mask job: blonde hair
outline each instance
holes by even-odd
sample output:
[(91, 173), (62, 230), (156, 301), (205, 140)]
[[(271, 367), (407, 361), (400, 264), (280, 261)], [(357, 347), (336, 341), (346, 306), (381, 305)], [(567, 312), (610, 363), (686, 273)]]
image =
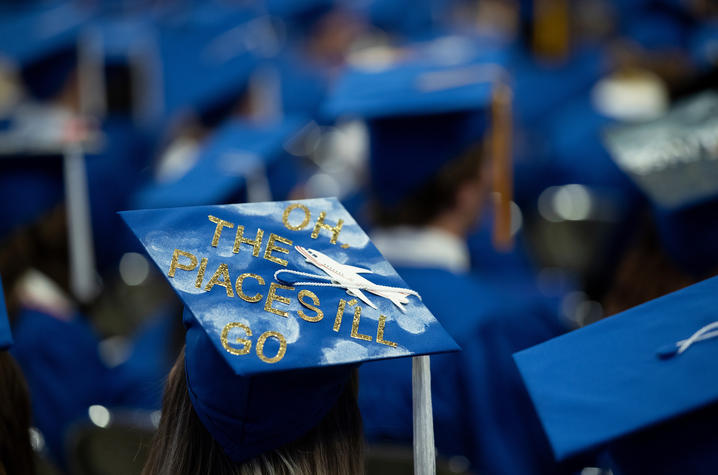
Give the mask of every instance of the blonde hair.
[(333, 475), (338, 474), (355, 475), (364, 474), (361, 418), (357, 403), (358, 377), (355, 369), (350, 382), (334, 406), (319, 424), (303, 437), (291, 443), (243, 462), (233, 462), (204, 427), (193, 408), (187, 391), (183, 350), (179, 356), (169, 376), (163, 400), (163, 412), (158, 431), (153, 439), (148, 459), (142, 475), (196, 475), (210, 473), (220, 475)]

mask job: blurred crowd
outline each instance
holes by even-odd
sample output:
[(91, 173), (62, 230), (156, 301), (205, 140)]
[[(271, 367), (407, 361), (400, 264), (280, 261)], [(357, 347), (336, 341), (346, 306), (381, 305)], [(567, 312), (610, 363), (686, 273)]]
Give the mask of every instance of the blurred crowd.
[[(74, 1), (7, 1), (0, 3), (0, 272), (14, 343), (10, 351), (25, 376), (31, 402), (32, 439), (38, 473), (140, 473), (149, 439), (159, 423), (163, 385), (183, 344), (182, 305), (125, 226), (117, 211), (336, 196), (372, 239), (467, 353), (461, 370), (485, 365), (490, 376), (460, 376), (456, 361), (436, 359), (446, 384), (434, 390), (437, 446), (448, 473), (533, 473), (569, 473), (600, 464), (591, 458), (553, 467), (539, 424), (524, 393), (512, 401), (516, 375), (510, 354), (716, 274), (718, 265), (718, 6), (712, 0), (82, 0)], [(411, 400), (373, 388), (360, 395), (366, 437), (379, 459), (410, 443)], [(464, 165), (447, 170), (443, 152), (463, 157), (470, 127), (472, 144), (481, 141), (494, 161), (482, 171), (493, 177), (487, 199), (476, 199), (455, 175), (474, 173)], [(393, 367), (367, 365), (359, 374), (364, 380), (394, 378)], [(472, 334), (475, 307), (503, 319)], [(432, 222), (460, 237), (465, 249), (427, 231)], [(480, 408), (465, 412), (466, 422), (442, 414), (461, 404)], [(419, 272), (424, 267), (448, 269), (448, 274)], [(461, 321), (444, 322), (442, 315), (463, 314)], [(476, 82), (490, 85), (482, 92), (471, 89)], [(485, 392), (484, 381), (490, 381), (496, 394)]]

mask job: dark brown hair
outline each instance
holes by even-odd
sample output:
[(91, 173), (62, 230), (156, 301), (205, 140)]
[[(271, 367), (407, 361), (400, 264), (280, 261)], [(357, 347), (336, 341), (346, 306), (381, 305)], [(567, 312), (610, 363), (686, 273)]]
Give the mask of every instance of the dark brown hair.
[(170, 374), (163, 399), (162, 416), (158, 431), (153, 440), (148, 460), (143, 470), (143, 475), (196, 475), (210, 473), (218, 475), (280, 475), (363, 474), (363, 441), (361, 419), (357, 403), (358, 380), (356, 369), (351, 380), (335, 405), (317, 426), (301, 438), (285, 446), (240, 463), (232, 461), (202, 424), (191, 403), (185, 379), (185, 358), (183, 349)]
[(455, 205), (457, 192), (462, 185), (470, 181), (479, 179), (483, 170), (485, 150), (485, 144), (481, 143), (472, 147), (455, 159), (446, 164), (427, 182), (403, 199), (396, 206), (388, 206), (373, 198), (371, 205), (371, 212), (374, 224), (385, 227), (404, 225), (415, 226), (422, 226), (428, 224), (444, 211)]
[(649, 217), (645, 217), (635, 239), (622, 256), (611, 284), (603, 299), (604, 313), (608, 316), (615, 314), (695, 283), (702, 279), (690, 275), (681, 270), (672, 260), (663, 248), (653, 220)]
[(29, 430), (31, 422), (31, 412), (28, 388), (20, 369), (10, 354), (6, 351), (0, 351), (0, 473), (11, 475), (22, 475), (34, 473), (34, 462)]

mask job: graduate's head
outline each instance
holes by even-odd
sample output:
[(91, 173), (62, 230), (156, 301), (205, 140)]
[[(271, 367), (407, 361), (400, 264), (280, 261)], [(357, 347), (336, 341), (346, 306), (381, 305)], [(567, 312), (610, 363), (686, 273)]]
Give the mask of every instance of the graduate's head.
[[(510, 92), (506, 82), (508, 78), (501, 64), (505, 58), (500, 51), (477, 49), (475, 55), (469, 55), (458, 63), (449, 65), (426, 46), (416, 45), (397, 54), (396, 64), (373, 67), (358, 66), (348, 70), (340, 80), (325, 107), (325, 114), (336, 118), (359, 117), (367, 123), (369, 132), (370, 188), (376, 222), (383, 226), (402, 225), (422, 226), (446, 219), (456, 222), (451, 226), (463, 235), (474, 227), (493, 185), (504, 182), (508, 185), (506, 159), (511, 152), (507, 146), (497, 147), (501, 143), (508, 144), (510, 119)], [(508, 206), (507, 193), (500, 193)]]
[(8, 350), (12, 343), (9, 322), (6, 313), (1, 281), (0, 284), (0, 473), (10, 475), (34, 473), (33, 451), (31, 446), (29, 433), (31, 421), (31, 413), (29, 392), (25, 380), (19, 367)]
[(688, 285), (718, 272), (718, 249), (714, 244), (718, 236), (718, 164), (714, 141), (718, 103), (718, 95), (711, 92), (704, 92), (679, 103), (663, 118), (642, 124), (611, 128), (606, 134), (606, 142), (618, 166), (629, 176), (645, 197), (646, 218), (636, 230), (636, 237), (624, 253), (618, 267), (618, 274), (605, 300), (612, 313), (633, 306)]
[[(176, 208), (123, 212), (123, 217), (184, 303), (183, 321), (186, 331), (184, 357), (179, 359), (169, 381), (158, 435), (145, 473), (326, 473), (362, 473), (361, 422), (356, 403), (356, 367), (364, 361), (420, 355), (456, 350), (455, 343), (374, 246), (336, 199), (310, 200)], [(366, 381), (370, 384), (389, 384), (385, 381)], [(326, 286), (328, 277), (337, 283)]]
[(76, 77), (74, 73), (77, 65), (77, 43), (82, 27), (87, 24), (93, 14), (91, 10), (68, 3), (44, 2), (28, 2), (28, 4), (7, 9), (0, 25), (0, 44), (3, 44), (1, 55), (18, 69), (27, 93), (35, 100), (46, 101), (54, 100), (61, 95), (67, 95)]
[(489, 151), (483, 135), (486, 129), (486, 117), (479, 112), (459, 112), (423, 116), (377, 119), (369, 123), (371, 147), (370, 169), (373, 217), (376, 223), (382, 226), (408, 225), (421, 226), (430, 224), (450, 212), (464, 222), (468, 230), (477, 220), (491, 190), (491, 161), (487, 156)]
[[(143, 474), (182, 474), (211, 473), (219, 475), (248, 475), (260, 473), (291, 474), (363, 474), (363, 439), (361, 419), (357, 403), (358, 378), (355, 370), (337, 400), (317, 425), (295, 440), (242, 461), (236, 461), (226, 453), (222, 446), (205, 427), (195, 411), (190, 398), (186, 381), (185, 354), (183, 349), (170, 373), (163, 398), (163, 415)], [(284, 397), (294, 397), (291, 393)], [(266, 416), (258, 414), (259, 418)]]

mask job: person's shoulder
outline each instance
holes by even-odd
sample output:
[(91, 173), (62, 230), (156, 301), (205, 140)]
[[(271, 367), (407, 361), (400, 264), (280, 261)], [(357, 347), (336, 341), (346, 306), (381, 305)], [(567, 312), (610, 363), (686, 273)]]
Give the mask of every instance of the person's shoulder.
[(464, 333), (477, 331), (478, 327), (488, 325), (493, 318), (498, 314), (497, 303), (489, 288), (469, 274), (455, 273), (447, 270), (435, 268), (401, 268), (397, 270), (410, 287), (418, 292), (426, 305), (455, 339)]
[(558, 310), (551, 300), (541, 294), (537, 287), (526, 279), (500, 279), (468, 273), (454, 273), (444, 269), (412, 268), (399, 268), (398, 271), (410, 287), (420, 293), (425, 304), (455, 338), (461, 339), (465, 336), (488, 332), (503, 331), (516, 335), (517, 340), (541, 341), (563, 333), (566, 329), (560, 318)]

